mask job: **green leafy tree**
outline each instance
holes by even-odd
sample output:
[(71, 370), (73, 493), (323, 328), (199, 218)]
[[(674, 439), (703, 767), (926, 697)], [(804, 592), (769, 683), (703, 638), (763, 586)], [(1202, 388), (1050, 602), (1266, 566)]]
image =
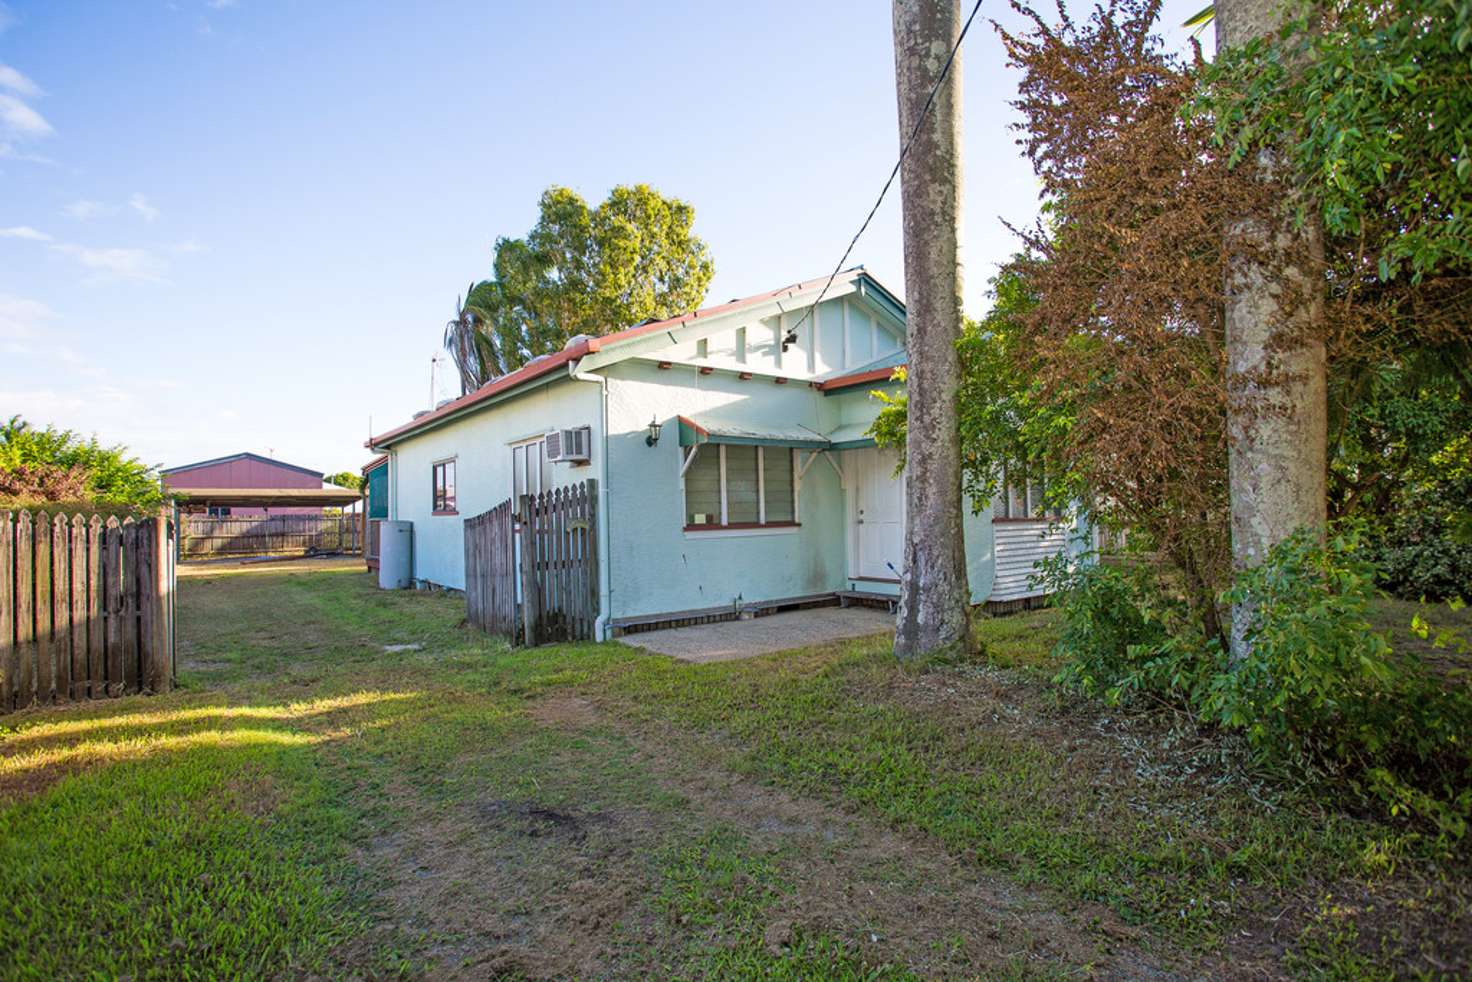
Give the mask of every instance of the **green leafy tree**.
[(73, 431), (49, 426), (38, 430), (17, 415), (0, 426), (0, 498), (19, 505), (48, 502), (116, 504), (142, 507), (157, 504), (162, 497), (156, 468), (146, 465), (120, 445), (104, 446), (94, 437), (85, 440)]
[(355, 490), (360, 490), (364, 481), (360, 475), (350, 471), (344, 471), (329, 475), (324, 478), (326, 483), (345, 488)]
[(1372, 4), (1340, 0), (1300, 5), (1300, 15), (1275, 34), (1229, 52), (1212, 68), (1207, 106), (1215, 115), (1218, 136), (1238, 161), (1269, 141), (1286, 149), (1298, 178), (1318, 205), (1326, 233), (1362, 243), (1364, 256), (1382, 282), (1404, 274), (1416, 280), (1472, 269), (1472, 0), (1393, 0)]
[(492, 279), (472, 285), (446, 329), (445, 342), (461, 373), (462, 392), (468, 392), (542, 354), (557, 352), (574, 336), (608, 334), (648, 319), (673, 316), (699, 306), (715, 269), (706, 244), (693, 234), (694, 208), (678, 199), (664, 197), (647, 184), (615, 187), (604, 202), (592, 209), (579, 194), (565, 187), (551, 186), (540, 196), (538, 221), (524, 238), (501, 238), (496, 241)]
[[(974, 511), (983, 508), (1000, 492), (1006, 475), (1041, 470), (1048, 472), (1047, 491), (1050, 505), (1064, 506), (1083, 490), (1078, 477), (1063, 467), (1060, 450), (1071, 429), (1073, 408), (1069, 401), (1047, 397), (1024, 369), (1023, 347), (1028, 343), (1024, 318), (1037, 304), (1037, 296), (1017, 263), (1008, 264), (990, 283), (991, 310), (979, 321), (968, 320), (958, 345), (962, 369), (958, 392), (963, 486)], [(875, 392), (885, 404), (872, 429), (879, 445), (899, 447), (905, 442), (907, 395)], [(906, 377), (902, 367), (896, 377)]]

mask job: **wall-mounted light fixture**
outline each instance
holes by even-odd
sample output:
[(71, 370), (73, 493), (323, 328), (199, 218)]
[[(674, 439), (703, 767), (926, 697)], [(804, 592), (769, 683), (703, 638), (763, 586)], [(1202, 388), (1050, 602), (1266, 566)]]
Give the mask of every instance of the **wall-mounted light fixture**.
[(646, 437), (646, 446), (653, 447), (658, 443), (660, 436), (662, 427), (656, 418), (652, 417), (650, 422), (647, 427), (648, 433)]

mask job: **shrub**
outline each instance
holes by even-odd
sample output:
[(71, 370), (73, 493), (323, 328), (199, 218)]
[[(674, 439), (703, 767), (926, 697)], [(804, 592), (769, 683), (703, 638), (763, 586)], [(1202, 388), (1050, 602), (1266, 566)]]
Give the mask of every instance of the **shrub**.
[(1065, 663), (1055, 681), (1071, 689), (1102, 697), (1113, 705), (1144, 699), (1188, 708), (1211, 674), (1211, 655), (1185, 603), (1163, 589), (1157, 570), (1145, 563), (1071, 565), (1062, 557), (1044, 564), (1042, 578), (1064, 615), (1057, 650)]
[(147, 506), (159, 503), (162, 496), (156, 472), (119, 446), (105, 447), (94, 438), (84, 439), (71, 430), (61, 430), (51, 426), (38, 430), (16, 415), (0, 426), (0, 498), (17, 505), (38, 502), (88, 501), (103, 505)]
[(1247, 631), (1249, 654), (1240, 662), (1223, 666), (1212, 681), (1203, 709), (1207, 718), (1244, 733), (1257, 756), (1267, 762), (1314, 768), (1346, 779), (1360, 790), (1381, 800), (1393, 815), (1411, 814), (1433, 823), (1444, 836), (1461, 838), (1472, 810), (1472, 758), (1466, 740), (1472, 733), (1472, 698), (1448, 686), (1418, 659), (1395, 652), (1386, 633), (1375, 629), (1370, 616), (1377, 571), (1363, 559), (1359, 533), (1350, 530), (1322, 544), (1305, 532), (1277, 545), (1264, 564), (1240, 575), (1227, 599), (1235, 603), (1251, 596), (1255, 604)]
[(1467, 535), (1468, 510), (1472, 497), (1472, 477), (1463, 476), (1407, 491), (1391, 514), (1369, 529), (1361, 547), (1362, 555), (1376, 567), (1379, 585), (1393, 594), (1406, 599), (1448, 600), (1453, 598), (1472, 599), (1472, 536)]
[(1463, 838), (1472, 809), (1472, 697), (1448, 685), (1416, 657), (1398, 653), (1372, 622), (1376, 570), (1364, 558), (1359, 533), (1351, 528), (1324, 544), (1306, 532), (1277, 545), (1262, 565), (1239, 575), (1223, 604), (1253, 599), (1246, 657), (1234, 663), (1215, 640), (1205, 640), (1183, 606), (1148, 567), (1096, 566), (1070, 570), (1058, 563), (1046, 573), (1064, 615), (1058, 650), (1064, 661), (1057, 682), (1114, 703), (1161, 702), (1192, 712), (1203, 724), (1242, 734), (1257, 761), (1283, 772), (1339, 781), (1394, 816), (1410, 817), (1432, 826), (1443, 841)]

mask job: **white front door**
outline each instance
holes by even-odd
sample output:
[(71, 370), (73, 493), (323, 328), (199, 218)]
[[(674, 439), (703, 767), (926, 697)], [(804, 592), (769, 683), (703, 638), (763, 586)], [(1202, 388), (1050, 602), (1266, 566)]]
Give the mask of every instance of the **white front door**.
[(851, 483), (853, 490), (851, 520), (853, 528), (851, 539), (854, 549), (853, 576), (891, 580), (899, 579), (903, 568), (904, 476), (894, 474), (899, 459), (894, 451), (864, 448), (847, 453), (852, 470)]

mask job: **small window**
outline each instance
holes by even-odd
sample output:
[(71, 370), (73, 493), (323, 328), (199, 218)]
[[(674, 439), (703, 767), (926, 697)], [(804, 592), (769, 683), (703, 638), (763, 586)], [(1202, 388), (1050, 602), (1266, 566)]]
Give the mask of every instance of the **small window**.
[(1033, 520), (1058, 519), (1062, 517), (1062, 509), (1047, 504), (1046, 498), (1048, 489), (1039, 467), (1035, 466), (1026, 469), (1016, 468), (1003, 468), (1003, 484), (994, 505), (994, 517), (1018, 520)]
[(695, 357), (699, 359), (704, 359), (708, 358), (708, 353), (709, 347), (707, 339), (703, 338), (696, 341), (695, 346)]
[(231, 514), (231, 508), (227, 506), (211, 506), (207, 509), (210, 517), (229, 517)]
[(752, 527), (793, 525), (797, 519), (793, 449), (737, 445), (707, 445), (700, 448), (684, 477), (687, 527)]
[(433, 512), (440, 514), (456, 514), (456, 484), (455, 473), (456, 461), (452, 459), (446, 461), (438, 462), (432, 465), (433, 479)]
[(735, 361), (743, 363), (747, 361), (747, 330), (744, 326), (735, 330), (735, 341), (734, 345), (735, 353)]

